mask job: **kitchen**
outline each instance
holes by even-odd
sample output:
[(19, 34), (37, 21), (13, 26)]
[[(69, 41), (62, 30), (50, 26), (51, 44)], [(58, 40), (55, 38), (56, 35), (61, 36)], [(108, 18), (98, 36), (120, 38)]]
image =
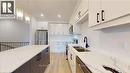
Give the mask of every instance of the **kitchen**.
[[(129, 41), (130, 33), (130, 1), (128, 0), (52, 0), (35, 0), (37, 1), (31, 0), (0, 0), (1, 5), (0, 26), (0, 73), (130, 73), (130, 64), (129, 60), (130, 52), (129, 46), (130, 40)], [(11, 2), (9, 1), (14, 1), (13, 8), (7, 10), (11, 10), (6, 12), (4, 8), (6, 3)], [(12, 12), (11, 9), (14, 10), (12, 14), (7, 12)]]

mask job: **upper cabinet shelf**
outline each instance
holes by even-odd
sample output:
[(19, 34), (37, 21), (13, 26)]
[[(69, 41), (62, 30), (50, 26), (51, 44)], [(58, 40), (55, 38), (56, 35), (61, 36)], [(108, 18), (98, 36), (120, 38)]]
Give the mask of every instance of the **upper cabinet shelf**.
[(88, 26), (93, 29), (93, 30), (106, 28), (114, 26), (126, 24), (130, 23), (130, 0), (79, 0), (78, 4), (77, 5), (70, 21), (70, 24), (74, 25), (77, 24), (82, 24), (87, 18), (88, 20)]
[(130, 0), (89, 0), (89, 27), (94, 27), (92, 28), (99, 29), (109, 27), (123, 24), (130, 23), (130, 20), (127, 19), (130, 19)]
[(83, 22), (85, 18), (86, 19), (88, 15), (88, 0), (79, 0), (79, 1), (72, 16), (71, 21), (70, 19), (70, 24), (74, 25), (75, 24), (79, 24)]
[(88, 19), (88, 11), (86, 11), (76, 22), (77, 24), (81, 24)]

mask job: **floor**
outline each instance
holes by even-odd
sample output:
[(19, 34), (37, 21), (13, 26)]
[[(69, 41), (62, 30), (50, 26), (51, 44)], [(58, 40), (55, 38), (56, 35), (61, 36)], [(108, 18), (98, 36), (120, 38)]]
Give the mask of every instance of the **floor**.
[(70, 67), (68, 61), (66, 59), (65, 54), (51, 54), (50, 59), (50, 63), (45, 72), (46, 73), (71, 73)]

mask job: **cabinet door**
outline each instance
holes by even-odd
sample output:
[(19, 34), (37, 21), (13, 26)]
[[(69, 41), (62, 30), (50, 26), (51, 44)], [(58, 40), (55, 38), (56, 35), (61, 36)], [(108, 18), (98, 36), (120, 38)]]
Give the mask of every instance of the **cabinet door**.
[(104, 11), (103, 15), (105, 16), (103, 16), (105, 20), (104, 19), (105, 22), (111, 20), (125, 15), (130, 13), (130, 0), (101, 0), (101, 6), (103, 11), (104, 9)]
[(76, 23), (79, 19), (79, 14), (78, 16), (79, 10), (75, 12), (73, 18), (73, 25), (77, 24)]
[(72, 50), (71, 49), (73, 48), (69, 47), (68, 52), (68, 59), (69, 63), (72, 73), (74, 73), (73, 70), (73, 66), (72, 63), (73, 65), (72, 60)]
[(31, 60), (31, 68), (30, 66), (31, 70), (31, 73), (40, 73), (41, 67), (40, 62), (41, 58), (40, 57), (41, 53), (39, 54), (33, 58)]
[(72, 72), (75, 73), (76, 73), (76, 56), (75, 52), (72, 51)]
[(14, 73), (31, 73), (30, 70), (30, 61), (29, 61), (23, 65), (13, 72)]
[(40, 66), (41, 69), (39, 73), (44, 73), (45, 70), (50, 62), (50, 52), (49, 48), (47, 48), (41, 52), (41, 58), (40, 62), (41, 68)]
[(49, 48), (46, 48), (42, 53), (42, 60), (41, 60), (44, 67), (45, 69), (47, 67), (50, 62), (50, 52)]
[(93, 26), (99, 24), (100, 22), (100, 16), (101, 4), (101, 0), (89, 0), (89, 26)]
[(79, 24), (75, 24), (74, 26), (73, 24), (73, 34), (80, 34), (80, 25)]
[(50, 64), (50, 48), (47, 48), (46, 51), (46, 63), (45, 61), (46, 65)]
[(46, 54), (45, 56), (46, 52), (46, 49), (41, 52), (42, 53), (41, 56), (42, 60), (41, 58), (40, 65), (42, 66), (40, 72), (40, 73), (44, 73), (44, 72), (46, 68), (47, 67), (45, 61), (46, 63)]

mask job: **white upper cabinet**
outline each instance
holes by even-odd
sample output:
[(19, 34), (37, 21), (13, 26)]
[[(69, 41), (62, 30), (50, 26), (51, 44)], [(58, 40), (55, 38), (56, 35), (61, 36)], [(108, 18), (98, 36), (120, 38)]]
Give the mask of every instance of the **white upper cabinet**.
[(80, 34), (80, 25), (79, 24), (75, 24), (74, 26), (73, 24), (73, 34)]
[(88, 0), (81, 0), (79, 8), (81, 8), (79, 10), (81, 11), (80, 15), (83, 16), (88, 10)]
[[(113, 20), (120, 19), (123, 17), (128, 15), (129, 13), (130, 15), (130, 0), (89, 0), (89, 25), (90, 27), (95, 25), (102, 24), (102, 25), (106, 22), (112, 22)], [(112, 26), (112, 23), (111, 24)]]
[(79, 23), (77, 22), (81, 22), (79, 21), (83, 19), (81, 18), (84, 18), (88, 11), (88, 0), (79, 0), (76, 7), (71, 19), (70, 18), (70, 23), (73, 25)]
[(99, 24), (101, 20), (100, 16), (101, 16), (100, 12), (101, 6), (101, 0), (90, 0), (89, 3), (89, 26), (93, 26)]
[(122, 16), (126, 15), (130, 13), (130, 0), (101, 0), (101, 11), (102, 17), (100, 18), (104, 19), (101, 21), (109, 21)]

